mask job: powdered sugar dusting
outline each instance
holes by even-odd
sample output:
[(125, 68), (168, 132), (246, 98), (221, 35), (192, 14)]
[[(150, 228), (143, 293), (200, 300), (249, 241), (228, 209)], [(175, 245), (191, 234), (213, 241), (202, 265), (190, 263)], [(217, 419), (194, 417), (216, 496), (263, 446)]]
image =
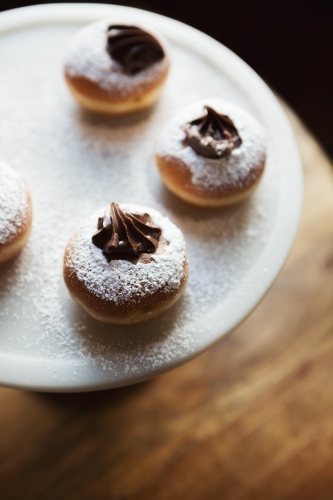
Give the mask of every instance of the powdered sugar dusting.
[[(229, 189), (236, 189), (251, 184), (252, 178), (257, 178), (255, 171), (263, 161), (266, 155), (266, 143), (263, 130), (257, 121), (246, 111), (233, 103), (220, 99), (211, 99), (207, 98), (191, 104), (177, 114), (162, 132), (157, 148), (157, 154), (162, 157), (169, 157), (181, 160), (191, 172), (193, 184), (204, 190), (217, 191), (222, 188)], [(217, 159), (210, 159), (196, 153), (194, 149), (184, 142), (186, 136), (182, 128), (186, 124), (203, 115), (205, 105), (212, 106), (218, 113), (226, 115), (232, 120), (242, 140), (241, 146), (233, 150), (230, 155)]]
[[(86, 377), (87, 385), (92, 372), (96, 379), (109, 381), (123, 379), (126, 374), (136, 374), (165, 367), (195, 351), (197, 335), (207, 335), (210, 327), (208, 318), (203, 328), (198, 323), (236, 291), (263, 250), (274, 223), (278, 200), (277, 173), (274, 168), (274, 148), (270, 149), (265, 174), (255, 195), (245, 203), (225, 210), (207, 212), (187, 206), (172, 197), (164, 187), (154, 161), (155, 144), (165, 125), (179, 109), (208, 95), (220, 96), (238, 103), (255, 114), (250, 101), (219, 71), (194, 53), (178, 46), (172, 46), (172, 67), (162, 96), (155, 107), (148, 111), (117, 119), (96, 116), (80, 111), (63, 81), (62, 65), (69, 41), (80, 26), (52, 25), (45, 27), (40, 26), (1, 35), (0, 54), (2, 69), (0, 74), (1, 116), (0, 153), (26, 180), (31, 191), (34, 207), (34, 226), (26, 246), (18, 257), (0, 268), (0, 358), (13, 356), (43, 364), (49, 368), (50, 379), (60, 386), (65, 385), (64, 378), (56, 365), (64, 360), (70, 368), (71, 379)], [(104, 326), (86, 315), (69, 296), (62, 277), (63, 252), (70, 235), (91, 214), (111, 201), (143, 205), (159, 211), (179, 227), (186, 240), (190, 271), (188, 285), (181, 300), (167, 312), (144, 324), (133, 327)], [(17, 372), (23, 363), (18, 359)], [(273, 143), (275, 137), (269, 137), (269, 144)]]
[(73, 271), (80, 282), (84, 283), (86, 289), (91, 291), (96, 296), (116, 304), (124, 302), (130, 304), (135, 303), (142, 296), (150, 296), (161, 290), (172, 292), (179, 290), (184, 273), (184, 264), (186, 259), (184, 239), (179, 229), (168, 219), (155, 210), (137, 205), (121, 205), (122, 209), (132, 213), (149, 213), (155, 226), (161, 228), (163, 241), (167, 242), (163, 253), (153, 253), (152, 261), (146, 264), (140, 260), (135, 264), (125, 260), (112, 260), (108, 262), (99, 248), (92, 243), (91, 239), (96, 230), (96, 222), (104, 213), (103, 209), (91, 216), (79, 229), (69, 254), (67, 265), (68, 269)]
[(0, 160), (0, 244), (8, 243), (14, 239), (20, 231), (27, 216), (27, 211), (30, 210), (28, 202), (28, 197), (26, 188), (19, 174), (3, 162)]
[[(133, 75), (128, 75), (124, 73), (122, 67), (114, 60), (110, 56), (106, 49), (106, 34), (109, 25), (138, 25), (134, 19), (132, 23), (127, 20), (109, 19), (93, 23), (79, 31), (72, 39), (66, 58), (66, 70), (69, 75), (73, 77), (83, 77), (97, 84), (102, 88), (106, 90), (113, 90), (125, 97), (129, 94), (154, 81), (159, 81), (164, 74), (168, 63), (168, 59), (167, 55), (162, 59), (149, 67)], [(166, 44), (161, 36), (152, 32), (154, 35), (160, 42), (164, 49), (165, 54), (167, 54)], [(140, 27), (145, 28), (140, 23)], [(151, 32), (151, 28), (146, 28)]]

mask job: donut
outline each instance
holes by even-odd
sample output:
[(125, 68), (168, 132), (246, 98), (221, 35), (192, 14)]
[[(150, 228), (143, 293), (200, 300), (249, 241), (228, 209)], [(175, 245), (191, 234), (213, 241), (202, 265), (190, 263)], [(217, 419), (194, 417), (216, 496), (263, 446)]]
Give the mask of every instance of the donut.
[(125, 325), (132, 325), (151, 319), (171, 307), (182, 296), (188, 277), (188, 265), (184, 238), (181, 232), (169, 219), (153, 209), (135, 205), (119, 205), (113, 202), (89, 217), (71, 236), (65, 248), (63, 273), (65, 283), (72, 298), (90, 315), (103, 323)]
[(162, 134), (156, 149), (156, 160), (159, 171), (166, 186), (176, 195), (186, 202), (202, 208), (217, 208), (230, 205), (242, 201), (253, 193), (261, 178), (264, 170), (266, 158), (266, 147), (263, 129), (256, 120), (245, 110), (233, 103), (219, 99), (206, 99), (193, 103), (182, 110), (171, 120)]
[(90, 111), (112, 115), (120, 115), (137, 111), (151, 106), (157, 99), (161, 91), (167, 76), (169, 68), (169, 60), (167, 44), (162, 36), (140, 24), (108, 19), (96, 22), (89, 25), (78, 32), (73, 38), (70, 44), (65, 63), (65, 78), (72, 93), (79, 103), (85, 108)]
[(0, 161), (0, 265), (19, 253), (27, 241), (31, 229), (32, 219), (32, 205), (29, 191), (25, 183), (19, 174), (4, 162)]

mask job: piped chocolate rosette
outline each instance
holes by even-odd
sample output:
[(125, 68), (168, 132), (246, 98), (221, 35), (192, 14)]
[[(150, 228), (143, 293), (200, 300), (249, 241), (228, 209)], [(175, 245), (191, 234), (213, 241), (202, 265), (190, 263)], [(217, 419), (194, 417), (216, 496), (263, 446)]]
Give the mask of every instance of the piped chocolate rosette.
[(141, 28), (136, 26), (116, 25), (112, 25), (108, 27), (107, 40), (107, 47), (111, 57), (121, 64), (127, 74), (133, 75), (147, 68), (153, 64), (164, 58), (164, 52), (162, 46), (154, 36)]
[(98, 230), (92, 237), (93, 244), (102, 250), (104, 255), (109, 262), (113, 259), (138, 259), (141, 253), (154, 253), (157, 249), (159, 240), (162, 232), (160, 228), (154, 226), (148, 213), (140, 214), (136, 214), (123, 211), (117, 203), (113, 202), (105, 208), (104, 216), (98, 218), (97, 228)]
[(182, 127), (186, 135), (186, 141), (197, 153), (206, 157), (218, 159), (226, 156), (241, 145), (242, 141), (236, 128), (232, 120), (227, 116), (219, 113), (211, 107), (206, 105), (204, 107), (207, 113), (204, 115), (191, 121)]

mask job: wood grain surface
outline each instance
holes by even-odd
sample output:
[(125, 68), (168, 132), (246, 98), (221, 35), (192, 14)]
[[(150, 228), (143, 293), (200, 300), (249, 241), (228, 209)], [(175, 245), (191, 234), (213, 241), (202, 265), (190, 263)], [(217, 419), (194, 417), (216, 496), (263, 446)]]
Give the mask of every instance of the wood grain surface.
[(0, 392), (0, 500), (33, 500), (134, 500), (288, 499), (292, 500), (333, 499), (333, 177), (331, 165), (318, 145), (293, 115), (288, 111), (300, 147), (305, 173), (305, 197), (302, 221), (294, 247), (283, 270), (264, 300), (246, 322), (197, 359), (155, 380), (127, 388), (87, 394), (42, 394), (2, 388)]

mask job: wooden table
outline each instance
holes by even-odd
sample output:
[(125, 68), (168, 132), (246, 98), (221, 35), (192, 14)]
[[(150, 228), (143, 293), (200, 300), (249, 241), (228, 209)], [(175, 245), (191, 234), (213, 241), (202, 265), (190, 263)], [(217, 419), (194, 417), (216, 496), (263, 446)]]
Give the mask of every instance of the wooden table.
[(263, 302), (246, 322), (203, 355), (182, 367), (157, 379), (136, 386), (97, 393), (75, 394), (41, 394), (0, 388), (0, 500), (69, 500), (119, 500), (138, 499), (146, 500), (285, 499), (333, 499), (333, 177), (331, 165), (318, 145), (293, 115), (288, 111), (301, 151), (305, 173), (305, 199), (302, 221), (294, 247), (283, 270)]

